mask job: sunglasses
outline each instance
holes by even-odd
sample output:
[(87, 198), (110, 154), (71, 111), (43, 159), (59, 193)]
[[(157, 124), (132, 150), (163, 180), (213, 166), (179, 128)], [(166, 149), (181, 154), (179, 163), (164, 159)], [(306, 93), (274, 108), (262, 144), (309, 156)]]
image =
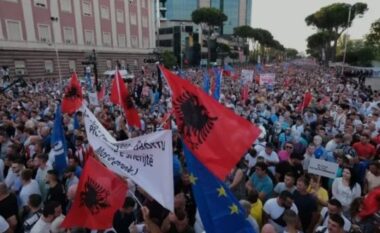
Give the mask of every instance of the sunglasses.
[(291, 146), (287, 146), (284, 148), (289, 149), (293, 149), (293, 147)]

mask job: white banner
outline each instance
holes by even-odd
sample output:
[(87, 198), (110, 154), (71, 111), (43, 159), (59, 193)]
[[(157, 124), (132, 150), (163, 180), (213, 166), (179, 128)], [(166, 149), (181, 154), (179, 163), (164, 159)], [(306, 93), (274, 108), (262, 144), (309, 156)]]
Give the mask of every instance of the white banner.
[(273, 73), (262, 73), (264, 74), (260, 74), (260, 85), (264, 85), (266, 84), (270, 85), (274, 85), (275, 81), (275, 74)]
[(161, 131), (149, 134), (123, 141), (116, 141), (107, 131), (96, 118), (89, 109), (85, 107), (85, 124), (88, 140), (94, 151), (101, 161), (111, 170), (121, 176), (129, 178), (147, 192), (153, 198), (164, 207), (173, 212), (174, 210), (174, 196), (173, 165), (172, 134), (170, 130)]
[(88, 92), (90, 93), (88, 93), (89, 99), (89, 103), (94, 106), (99, 106), (98, 97), (97, 98), (97, 93)]
[(243, 69), (241, 72), (241, 79), (243, 82), (243, 84), (245, 84), (249, 82), (252, 82), (253, 80), (254, 71), (253, 70), (249, 70)]
[(325, 177), (331, 178), (335, 178), (339, 166), (337, 163), (329, 162), (324, 160), (313, 158), (311, 158), (310, 163), (308, 169), (308, 173), (314, 174)]

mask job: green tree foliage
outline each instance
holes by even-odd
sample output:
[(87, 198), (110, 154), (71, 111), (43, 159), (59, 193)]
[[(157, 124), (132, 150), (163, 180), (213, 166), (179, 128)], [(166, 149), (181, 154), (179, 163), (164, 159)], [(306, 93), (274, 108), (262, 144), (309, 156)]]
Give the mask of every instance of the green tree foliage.
[(299, 52), (295, 49), (291, 48), (286, 48), (285, 51), (286, 57), (289, 59), (295, 59), (297, 57), (298, 53)]
[(195, 24), (199, 24), (203, 23), (209, 26), (218, 26), (228, 19), (226, 15), (223, 12), (216, 8), (207, 8), (203, 7), (196, 10), (192, 12), (192, 20)]
[(164, 66), (170, 69), (171, 68), (176, 65), (177, 65), (177, 59), (173, 52), (168, 51), (164, 51), (162, 55), (161, 55)]
[(242, 38), (253, 38), (254, 33), (254, 29), (251, 27), (247, 25), (242, 25), (244, 26), (235, 27), (234, 30), (234, 35), (239, 37)]
[(377, 61), (378, 60), (380, 60), (380, 19), (378, 19), (378, 20), (373, 23), (372, 23), (371, 27), (370, 32), (366, 37), (366, 41), (368, 46), (373, 47), (375, 51)]
[(200, 24), (203, 30), (207, 25), (208, 33), (207, 41), (208, 51), (208, 63), (210, 62), (211, 56), (211, 51), (210, 42), (211, 32), (214, 31), (214, 27), (217, 26), (221, 26), (225, 20), (226, 22), (228, 18), (221, 10), (214, 8), (208, 8), (202, 7), (204, 8), (199, 8), (193, 11), (192, 14), (192, 21), (196, 24)]
[[(316, 12), (306, 17), (305, 20), (308, 26), (313, 26), (317, 28), (319, 32), (322, 32), (329, 35), (324, 38), (329, 38), (331, 43), (332, 41), (334, 46), (325, 46), (327, 58), (334, 60), (336, 52), (337, 44), (338, 39), (346, 29), (350, 27), (354, 19), (364, 14), (368, 9), (367, 4), (358, 2), (353, 5), (342, 3), (335, 3), (322, 8)], [(309, 47), (309, 51), (315, 52), (315, 49)], [(349, 15), (350, 14), (350, 20), (348, 20)], [(351, 8), (351, 13), (349, 13)]]
[[(363, 40), (349, 40), (347, 43), (347, 48), (345, 62), (351, 65), (356, 66), (364, 66), (369, 67), (373, 64), (371, 64), (372, 60), (374, 60), (375, 56), (375, 50), (367, 43)], [(344, 55), (344, 44), (342, 44), (340, 49), (339, 50), (340, 52), (337, 57), (340, 60), (342, 60)]]

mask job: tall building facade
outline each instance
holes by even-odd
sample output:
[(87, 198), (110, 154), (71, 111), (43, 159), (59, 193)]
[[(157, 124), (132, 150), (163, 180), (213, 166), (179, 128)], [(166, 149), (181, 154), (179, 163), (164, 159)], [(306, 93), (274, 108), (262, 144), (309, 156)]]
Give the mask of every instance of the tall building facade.
[(67, 78), (74, 69), (81, 74), (84, 69), (82, 64), (86, 59), (86, 54), (95, 49), (97, 56), (99, 74), (114, 67), (117, 61), (123, 66), (128, 66), (132, 69), (141, 67), (146, 56), (155, 46), (154, 4), (152, 0), (0, 0), (0, 66), (6, 66), (10, 68), (10, 76), (19, 75), (34, 78), (52, 78), (60, 75)]

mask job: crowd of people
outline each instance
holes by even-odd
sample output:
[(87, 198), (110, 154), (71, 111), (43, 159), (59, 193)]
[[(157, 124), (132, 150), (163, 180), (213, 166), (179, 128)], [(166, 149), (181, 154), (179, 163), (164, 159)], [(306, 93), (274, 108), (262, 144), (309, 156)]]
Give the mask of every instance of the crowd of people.
[[(223, 77), (219, 102), (239, 115), (257, 125), (262, 133), (224, 181), (239, 200), (246, 213), (246, 217), (256, 232), (296, 233), (300, 232), (311, 233), (380, 232), (380, 201), (369, 211), (363, 203), (367, 194), (375, 192), (380, 188), (380, 92), (364, 85), (359, 85), (337, 76), (335, 70), (315, 65), (277, 64), (259, 71), (255, 66), (234, 67), (237, 74), (242, 68), (255, 70), (255, 76), (260, 72), (275, 73), (275, 85), (269, 88), (258, 84), (254, 77), (252, 82), (242, 84), (241, 78)], [(55, 108), (62, 98), (62, 90), (59, 82), (45, 81), (27, 81), (27, 85), (8, 88), (0, 96), (0, 232), (25, 232), (29, 233), (58, 232), (90, 232), (89, 228), (62, 229), (60, 225), (71, 207), (89, 148), (81, 111), (75, 113), (81, 127), (74, 127), (73, 116), (64, 115), (63, 122), (68, 149), (68, 165), (63, 176), (59, 175), (49, 160)], [(161, 89), (157, 76), (157, 70), (154, 66), (146, 68), (127, 85), (138, 109), (142, 124), (141, 129), (129, 127), (121, 111), (111, 104), (107, 94), (99, 106), (89, 106), (101, 123), (119, 141), (158, 130), (168, 121), (173, 132), (173, 176), (175, 187), (175, 212), (171, 214), (136, 185), (130, 184), (129, 189), (134, 195), (126, 197), (122, 207), (114, 214), (113, 228), (103, 232), (134, 233), (140, 232), (165, 233), (203, 233), (204, 229), (197, 209), (178, 131), (173, 117), (168, 116), (172, 107), (169, 88), (165, 83)], [(339, 164), (335, 179), (310, 174), (308, 170), (312, 158)], [(180, 75), (202, 89), (203, 80), (202, 69), (188, 69)], [(311, 103), (305, 108), (299, 108), (307, 91), (312, 95)], [(243, 84), (248, 86), (248, 96), (242, 97)], [(108, 91), (112, 80), (101, 80)]]

